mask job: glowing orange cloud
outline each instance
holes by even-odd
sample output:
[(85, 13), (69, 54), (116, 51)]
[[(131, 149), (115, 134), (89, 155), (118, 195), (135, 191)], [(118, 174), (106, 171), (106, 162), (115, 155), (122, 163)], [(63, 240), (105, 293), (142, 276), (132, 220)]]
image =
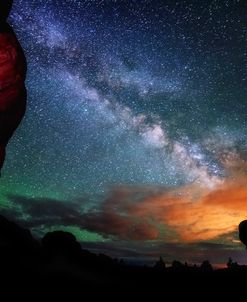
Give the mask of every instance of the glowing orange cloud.
[(236, 231), (238, 225), (242, 220), (247, 219), (247, 165), (245, 160), (243, 160), (231, 165), (228, 169), (229, 175), (222, 182), (218, 182), (217, 186), (213, 187), (206, 186), (199, 181), (179, 187), (167, 189), (147, 187), (121, 187), (112, 191), (111, 194), (103, 203), (100, 210), (87, 214), (84, 218), (87, 227), (103, 234), (111, 234), (120, 238), (130, 240), (153, 240), (158, 239), (167, 242), (188, 242), (210, 240), (222, 235)]
[(164, 222), (175, 228), (182, 240), (187, 241), (207, 240), (237, 230), (237, 227), (240, 221), (247, 218), (247, 188), (240, 186), (230, 186), (210, 193), (197, 201), (182, 203), (176, 202), (164, 211)]
[(212, 191), (204, 188), (197, 184), (193, 184), (185, 186), (179, 189), (175, 189), (163, 194), (154, 196), (148, 198), (140, 204), (134, 206), (129, 212), (133, 215), (147, 217), (151, 217), (161, 224), (167, 225), (176, 231), (182, 241), (189, 242), (212, 239), (221, 235), (237, 230), (237, 227), (241, 220), (247, 219), (247, 178), (245, 174), (239, 171), (230, 178), (225, 180), (224, 184)]

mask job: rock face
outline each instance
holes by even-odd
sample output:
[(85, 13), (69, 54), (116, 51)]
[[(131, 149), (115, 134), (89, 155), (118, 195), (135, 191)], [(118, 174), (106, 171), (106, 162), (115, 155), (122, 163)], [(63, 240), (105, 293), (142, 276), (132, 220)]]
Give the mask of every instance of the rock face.
[(239, 225), (239, 238), (241, 241), (246, 247), (247, 249), (247, 220), (242, 221)]
[(42, 240), (42, 244), (44, 248), (51, 250), (59, 250), (63, 249), (64, 250), (68, 249), (75, 250), (80, 250), (80, 245), (76, 240), (75, 236), (72, 234), (68, 232), (62, 231), (53, 231), (55, 232), (50, 232), (46, 234)]
[[(161, 257), (154, 267), (143, 267), (127, 265), (102, 254), (98, 255), (83, 249), (73, 234), (62, 231), (56, 231), (48, 233), (44, 236), (40, 243), (34, 239), (29, 231), (8, 220), (0, 215), (0, 276), (1, 294), (5, 290), (9, 298), (11, 294), (16, 295), (16, 288), (25, 298), (33, 292), (46, 298), (52, 294), (63, 298), (67, 295), (69, 301), (75, 301), (70, 296), (77, 297), (83, 293), (85, 297), (99, 294), (101, 298), (110, 294), (114, 297), (114, 302), (119, 293), (126, 293), (128, 297), (130, 292), (134, 291), (140, 298), (141, 294), (151, 293), (164, 294), (164, 290), (176, 289), (173, 293), (174, 297), (184, 298), (187, 293), (189, 297), (194, 294), (198, 300), (198, 292), (208, 293), (211, 298), (216, 292), (229, 294), (228, 288), (239, 289), (246, 287), (247, 266), (241, 266), (229, 259), (228, 269), (213, 270), (209, 261), (204, 261), (201, 266), (193, 266), (176, 261), (168, 268)], [(246, 235), (247, 222), (240, 224), (240, 234)], [(191, 291), (191, 284), (199, 290)], [(234, 296), (237, 291), (233, 290)]]
[(33, 272), (36, 268), (38, 261), (40, 246), (39, 242), (35, 240), (32, 236), (30, 231), (26, 229), (20, 227), (15, 223), (8, 220), (0, 215), (0, 266), (1, 270), (0, 277), (0, 282), (6, 282), (6, 284), (11, 284), (11, 282), (18, 284), (25, 280), (29, 275), (33, 274)]
[(32, 248), (36, 246), (38, 246), (38, 241), (34, 240), (30, 232), (30, 231), (20, 227), (16, 224), (15, 223), (8, 220), (4, 217), (0, 215), (0, 248), (3, 249), (10, 248), (19, 250)]
[(0, 4), (0, 168), (1, 170), (5, 157), (5, 149), (14, 132), (19, 125), (24, 115), (26, 107), (26, 90), (25, 86), (26, 70), (27, 69), (25, 56), (21, 46), (18, 41), (15, 34), (10, 26), (6, 22), (9, 13), (12, 5), (12, 1), (1, 1)]
[(74, 235), (68, 232), (62, 231), (55, 231), (47, 233), (43, 238), (42, 241), (42, 246), (44, 254), (50, 259), (56, 257), (61, 256), (68, 260), (72, 260), (76, 261), (81, 254), (81, 247), (79, 243), (77, 241)]

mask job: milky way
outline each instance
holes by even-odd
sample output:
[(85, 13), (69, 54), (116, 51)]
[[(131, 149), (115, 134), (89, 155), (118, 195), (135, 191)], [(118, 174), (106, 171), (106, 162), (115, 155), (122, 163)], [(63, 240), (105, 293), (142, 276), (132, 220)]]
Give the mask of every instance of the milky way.
[[(24, 120), (10, 144), (1, 182), (2, 208), (16, 219), (30, 227), (38, 234), (55, 226), (74, 227), (86, 242), (89, 236), (94, 242), (100, 241), (102, 246), (92, 246), (92, 248), (106, 249), (103, 243), (111, 247), (109, 252), (122, 248), (123, 240), (132, 253), (123, 252), (127, 256), (134, 256), (138, 253), (151, 256), (166, 251), (168, 257), (172, 258), (173, 254), (190, 259), (200, 259), (200, 248), (193, 246), (194, 257), (188, 256), (187, 245), (179, 252), (176, 243), (184, 236), (169, 218), (175, 209), (165, 210), (164, 221), (152, 210), (158, 203), (167, 204), (170, 194), (181, 196), (192, 194), (188, 200), (195, 203), (206, 195), (225, 187), (231, 175), (238, 179), (246, 170), (247, 97), (246, 4), (242, 1), (78, 1), (20, 0), (15, 3), (10, 19), (24, 49), (28, 62), (28, 109)], [(52, 215), (40, 209), (40, 220), (25, 204), (25, 199), (48, 206), (50, 201)], [(123, 224), (133, 225), (134, 237), (123, 227), (119, 232), (115, 220), (122, 221), (122, 214), (127, 216)], [(71, 221), (65, 219), (65, 214), (56, 214), (56, 200), (65, 207), (64, 212), (74, 217)], [(218, 246), (223, 234), (233, 231), (232, 228), (205, 238), (216, 240)], [(116, 197), (120, 201), (113, 215), (105, 212), (105, 206), (114, 207)], [(135, 245), (135, 240), (142, 240), (142, 253)], [(132, 208), (136, 201), (140, 203), (137, 210)], [(239, 166), (237, 174), (233, 167)], [(144, 217), (143, 224), (137, 222)], [(175, 225), (180, 223), (174, 217)], [(181, 223), (186, 226), (186, 218)], [(199, 236), (192, 241), (204, 238)], [(101, 226), (110, 223), (107, 228)], [(231, 249), (240, 247), (231, 245)], [(220, 255), (215, 261), (221, 261)]]

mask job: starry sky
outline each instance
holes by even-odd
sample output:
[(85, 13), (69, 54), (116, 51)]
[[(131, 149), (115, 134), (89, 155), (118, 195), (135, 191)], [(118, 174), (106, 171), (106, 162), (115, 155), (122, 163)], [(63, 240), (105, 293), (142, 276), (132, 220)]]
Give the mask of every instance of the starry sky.
[(57, 229), (67, 230), (74, 233), (83, 246), (95, 252), (104, 252), (111, 256), (137, 261), (152, 261), (161, 255), (166, 261), (177, 260), (200, 263), (205, 258), (216, 264), (226, 263), (229, 256), (242, 263), (246, 262), (246, 252), (238, 240), (237, 227), (240, 221), (247, 218), (247, 84), (247, 3), (243, 0), (182, 1), (116, 0), (17, 0), (14, 5), (9, 21), (13, 27), (25, 51), (28, 63), (28, 74), (26, 83), (28, 91), (28, 106), (26, 116), (10, 142), (0, 184), (1, 212), (30, 229), (35, 236), (40, 237), (45, 233)]

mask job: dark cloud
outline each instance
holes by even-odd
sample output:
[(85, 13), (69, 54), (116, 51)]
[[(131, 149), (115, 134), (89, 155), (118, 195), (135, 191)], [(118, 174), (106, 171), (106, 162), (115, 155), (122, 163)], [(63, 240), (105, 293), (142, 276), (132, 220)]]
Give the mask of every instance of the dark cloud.
[(234, 249), (229, 245), (219, 244), (215, 243), (203, 244), (199, 242), (191, 244), (167, 243), (160, 241), (154, 241), (154, 245), (143, 241), (138, 242), (134, 241), (116, 240), (118, 241), (104, 242), (87, 242), (83, 243), (83, 247), (97, 253), (104, 253), (113, 257), (123, 258), (127, 261), (136, 260), (138, 259), (146, 263), (153, 264), (161, 255), (167, 263), (171, 263), (175, 259), (183, 262), (186, 261), (189, 263), (200, 263), (206, 259), (215, 264), (227, 263), (229, 257), (240, 263), (245, 263), (246, 251), (243, 249)]
[(13, 203), (17, 204), (20, 206), (31, 215), (35, 217), (39, 216), (46, 217), (64, 217), (69, 214), (69, 216), (78, 214), (78, 211), (75, 209), (78, 208), (79, 204), (74, 202), (66, 203), (62, 201), (46, 198), (35, 198), (35, 199), (27, 197), (10, 195), (9, 200)]
[[(163, 256), (166, 261), (170, 262), (175, 259), (192, 263), (199, 263), (206, 259), (208, 259), (214, 263), (222, 263), (223, 258), (227, 262), (228, 257), (232, 257), (234, 261), (243, 262), (245, 258), (245, 251), (240, 248), (240, 243), (231, 244), (226, 238), (232, 239), (236, 238), (236, 232), (230, 232), (224, 236), (224, 241), (215, 241), (184, 243), (170, 240), (175, 238), (168, 233), (158, 234), (159, 230), (154, 221), (150, 221), (146, 215), (134, 217), (133, 213), (137, 213), (132, 206), (142, 205), (141, 200), (136, 196), (143, 197), (145, 192), (141, 193), (141, 189), (134, 189), (133, 200), (131, 200), (131, 190), (127, 188), (121, 188), (118, 190), (113, 190), (107, 199), (103, 202), (101, 206), (87, 213), (83, 213), (80, 201), (62, 201), (53, 199), (37, 198), (36, 199), (20, 196), (10, 195), (9, 199), (15, 210), (1, 212), (8, 217), (13, 217), (24, 226), (36, 230), (43, 229), (40, 235), (52, 226), (62, 225), (67, 226), (75, 226), (84, 230), (96, 232), (112, 239), (104, 242), (82, 242), (82, 247), (97, 253), (104, 253), (113, 257), (124, 258), (127, 262), (136, 259), (152, 264), (159, 256)], [(153, 244), (149, 243), (151, 239)]]
[[(16, 209), (21, 209), (14, 214), (15, 220), (19, 221), (28, 228), (35, 228), (42, 226), (62, 225), (67, 226), (71, 225), (102, 234), (104, 236), (115, 236), (118, 238), (128, 240), (144, 240), (155, 239), (158, 235), (158, 231), (153, 223), (144, 218), (128, 215), (130, 204), (131, 201), (136, 202), (134, 199), (138, 200), (140, 197), (137, 191), (134, 191), (132, 200), (129, 199), (130, 191), (122, 189), (113, 191), (109, 197), (96, 209), (86, 213), (81, 210), (81, 204), (77, 201), (68, 202), (51, 199), (41, 198), (32, 198), (10, 195), (9, 199)], [(24, 218), (27, 215), (31, 218), (26, 220)], [(10, 216), (7, 212), (8, 218)]]
[(85, 215), (83, 216), (86, 227), (90, 230), (105, 234), (109, 234), (117, 236), (119, 238), (128, 240), (148, 240), (155, 239), (158, 235), (158, 231), (155, 226), (145, 220), (141, 221), (141, 219), (130, 217), (113, 212), (100, 212), (100, 213)]
[(196, 247), (200, 249), (211, 250), (209, 249), (216, 250), (220, 250), (231, 249), (232, 247), (232, 245), (228, 244), (221, 243), (207, 242), (200, 242), (196, 244), (195, 243), (195, 247)]
[[(34, 199), (20, 196), (9, 196), (9, 199), (18, 215), (13, 215), (29, 228), (49, 227), (58, 225), (69, 226), (75, 226), (101, 235), (113, 239), (135, 241), (162, 241), (168, 243), (182, 243), (204, 242), (224, 236), (225, 240), (217, 242), (232, 245), (237, 244), (236, 237), (231, 234), (236, 231), (236, 226), (245, 217), (246, 209), (246, 189), (244, 185), (246, 178), (239, 175), (237, 184), (228, 182), (221, 186), (219, 190), (209, 191), (202, 189), (196, 183), (179, 189), (151, 189), (139, 187), (120, 187), (113, 189), (105, 199), (86, 212), (83, 207), (83, 200), (64, 201), (52, 199), (38, 198)], [(213, 251), (215, 245), (209, 243)], [(233, 210), (236, 214), (232, 215)]]
[[(80, 211), (80, 206), (78, 202), (66, 202), (58, 200), (46, 198), (32, 198), (21, 196), (9, 195), (8, 198), (11, 203), (12, 203), (14, 211), (12, 209), (5, 213), (9, 216), (13, 216), (17, 218), (15, 220), (19, 221), (27, 227), (32, 228), (38, 227), (43, 225), (50, 226), (59, 224), (66, 225), (78, 225), (80, 221), (81, 216)], [(25, 217), (29, 217), (29, 219), (25, 219)]]

